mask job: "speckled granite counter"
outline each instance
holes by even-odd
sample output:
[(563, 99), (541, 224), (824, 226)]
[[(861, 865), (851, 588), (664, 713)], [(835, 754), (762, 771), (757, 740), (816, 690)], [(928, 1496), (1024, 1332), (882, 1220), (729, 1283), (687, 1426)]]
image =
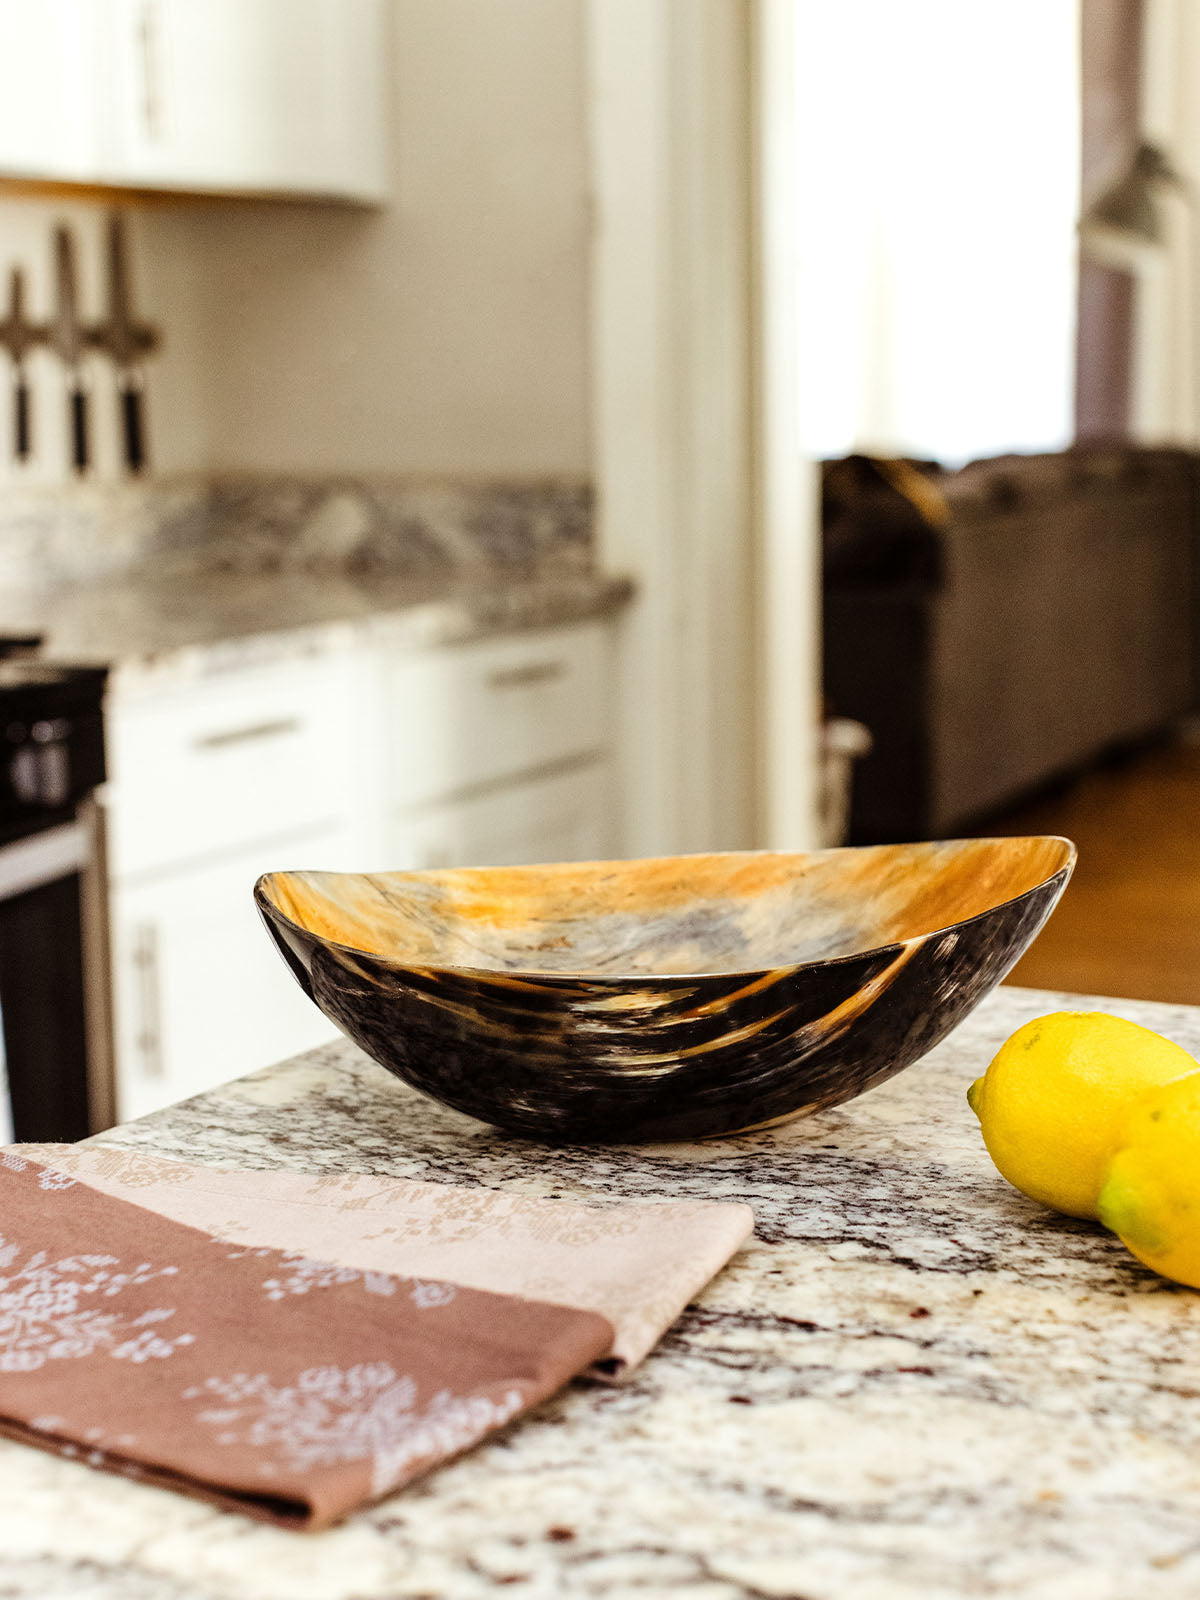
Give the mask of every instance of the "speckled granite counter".
[(0, 596), (0, 632), (44, 632), (44, 656), (59, 661), (95, 661), (113, 665), (117, 687), (209, 672), (336, 650), (349, 641), (385, 632), (391, 644), (423, 648), (524, 629), (561, 625), (618, 611), (633, 595), (629, 580), (598, 573), (498, 573), (468, 569), (452, 572), (367, 579), (350, 575), (197, 573), (184, 582), (169, 573), (112, 579), (45, 597)]
[[(215, 1163), (377, 1172), (592, 1199), (665, 1194), (745, 1199), (758, 1215), (757, 1238), (709, 1288), (625, 1389), (577, 1384), (535, 1416), (415, 1488), (323, 1535), (294, 1536), (9, 1444), (0, 1445), (0, 1594), (95, 1600), (398, 1600), (403, 1597), (680, 1595), (697, 1600), (774, 1596), (821, 1600), (998, 1595), (1125, 1600), (1200, 1593), (1200, 1296), (1157, 1280), (1100, 1229), (1046, 1212), (1007, 1187), (987, 1160), (963, 1092), (1005, 1036), (1029, 1017), (1073, 1002), (1058, 996), (1002, 989), (926, 1060), (848, 1107), (769, 1133), (697, 1147), (553, 1151), (518, 1144), (420, 1100), (345, 1044), (334, 1045), (103, 1137), (105, 1142)], [(1200, 1010), (1096, 1001), (1166, 1033), (1200, 1050)]]
[(43, 632), (49, 658), (113, 664), (123, 684), (167, 671), (175, 677), (339, 648), (351, 637), (382, 628), (392, 643), (422, 647), (459, 642), (482, 635), (563, 624), (611, 613), (631, 599), (632, 583), (595, 565), (592, 489), (578, 481), (422, 481), (381, 477), (313, 480), (254, 476), (83, 486), (10, 495), (0, 507), (0, 633)]

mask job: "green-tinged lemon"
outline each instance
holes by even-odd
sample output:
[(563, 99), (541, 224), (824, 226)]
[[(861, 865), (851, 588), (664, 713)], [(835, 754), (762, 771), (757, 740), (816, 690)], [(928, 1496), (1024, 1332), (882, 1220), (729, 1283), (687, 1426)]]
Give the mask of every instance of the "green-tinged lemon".
[(1099, 1199), (1099, 1217), (1141, 1261), (1163, 1275), (1194, 1287), (1200, 1287), (1200, 1073), (1194, 1073), (1145, 1093), (1126, 1115)]
[(1070, 1215), (1096, 1218), (1099, 1193), (1123, 1122), (1136, 1099), (1150, 1089), (1199, 1070), (1200, 1064), (1178, 1045), (1141, 1026), (1103, 1012), (1057, 1012), (1030, 1022), (1011, 1036), (967, 1094), (979, 1119), (986, 1148), (1004, 1178), (1029, 1196)]

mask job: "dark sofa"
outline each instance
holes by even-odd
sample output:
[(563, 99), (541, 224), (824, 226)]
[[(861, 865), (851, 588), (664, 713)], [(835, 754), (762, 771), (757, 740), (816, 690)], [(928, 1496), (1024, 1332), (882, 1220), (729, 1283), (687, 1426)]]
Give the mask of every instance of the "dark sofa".
[(1193, 569), (1198, 483), (1195, 458), (1181, 450), (1120, 447), (978, 461), (954, 473), (923, 464), (873, 463), (859, 457), (825, 466), (824, 673), (829, 710), (864, 722), (874, 737), (873, 751), (855, 769), (849, 838), (856, 843), (946, 836), (972, 825), (1050, 780), (1081, 769), (1107, 751), (1169, 728), (1197, 703), (1193, 649)]

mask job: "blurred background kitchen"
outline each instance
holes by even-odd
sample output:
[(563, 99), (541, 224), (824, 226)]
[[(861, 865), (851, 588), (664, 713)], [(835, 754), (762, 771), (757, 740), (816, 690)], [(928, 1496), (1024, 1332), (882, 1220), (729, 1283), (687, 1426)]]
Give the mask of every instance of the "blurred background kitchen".
[(277, 867), (429, 867), (1021, 831), (1070, 832), (1083, 846), (1077, 882), (1019, 975), (1036, 985), (1200, 1000), (1194, 561), (1200, 412), (1199, 13), (1181, 0), (420, 0), (0, 0), (0, 790), (0, 994), (7, 1062), (0, 1134), (76, 1138), (322, 1041), (327, 1026), (274, 956), (249, 899), (257, 874)]

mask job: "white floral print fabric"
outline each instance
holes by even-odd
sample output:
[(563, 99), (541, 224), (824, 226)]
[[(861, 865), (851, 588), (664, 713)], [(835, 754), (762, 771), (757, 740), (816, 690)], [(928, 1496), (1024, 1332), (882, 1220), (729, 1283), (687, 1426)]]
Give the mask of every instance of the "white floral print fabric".
[[(61, 1190), (73, 1187), (78, 1180), (65, 1171), (49, 1167), (36, 1167), (35, 1170), (39, 1187), (45, 1191)], [(23, 1173), (30, 1169), (30, 1163), (10, 1149), (2, 1149), (0, 1153), (0, 1167), (12, 1172)]]
[[(210, 1379), (183, 1392), (186, 1400), (218, 1399), (224, 1404), (198, 1412), (199, 1420), (215, 1428), (217, 1443), (273, 1451), (292, 1472), (363, 1463), (371, 1465), (371, 1494), (380, 1496), (400, 1482), (412, 1465), (424, 1459), (454, 1455), (515, 1416), (525, 1403), (523, 1394), (514, 1387), (496, 1401), (486, 1396), (458, 1396), (441, 1389), (422, 1408), (417, 1405), (417, 1383), (384, 1361), (347, 1367), (325, 1366), (303, 1371), (293, 1384), (275, 1385), (266, 1373)], [(259, 1470), (269, 1477), (277, 1468), (266, 1462)]]
[(190, 1492), (291, 1527), (323, 1527), (458, 1453), (554, 1391), (612, 1345), (612, 1325), (593, 1313), (411, 1276), (401, 1277), (257, 1244), (248, 1248), (105, 1193), (19, 1151), (0, 1156), (0, 1433), (97, 1468)]
[(230, 1251), (230, 1259), (242, 1259), (249, 1256), (282, 1260), (288, 1269), (265, 1280), (262, 1287), (269, 1300), (281, 1300), (297, 1295), (360, 1283), (367, 1293), (388, 1297), (396, 1293), (398, 1284), (406, 1286), (411, 1300), (420, 1310), (451, 1304), (458, 1291), (453, 1283), (415, 1279), (402, 1280), (382, 1271), (362, 1270), (308, 1257), (296, 1252), (286, 1252), (280, 1259), (279, 1252), (265, 1247)]
[[(607, 1380), (627, 1375), (752, 1232), (754, 1216), (747, 1205), (700, 1201), (581, 1203), (508, 1192), (355, 1173), (314, 1175), (282, 1170), (240, 1172), (196, 1166), (133, 1150), (88, 1145), (19, 1147), (33, 1158), (61, 1167), (107, 1193), (133, 1199), (246, 1248), (265, 1245), (355, 1270), (392, 1274), (427, 1284), (440, 1282), (587, 1309), (606, 1317), (615, 1327), (614, 1345), (592, 1374)], [(412, 1290), (418, 1302), (427, 1291)]]
[(100, 1354), (137, 1363), (165, 1358), (194, 1341), (191, 1332), (165, 1339), (155, 1328), (175, 1315), (173, 1307), (152, 1308), (130, 1318), (118, 1308), (105, 1307), (102, 1302), (118, 1299), (127, 1288), (177, 1274), (177, 1267), (143, 1264), (123, 1273), (118, 1258), (107, 1255), (78, 1255), (50, 1261), (45, 1251), (24, 1252), (20, 1244), (0, 1236), (0, 1372), (17, 1373), (37, 1370), (50, 1361), (74, 1360)]
[(263, 1282), (263, 1289), (270, 1300), (281, 1300), (290, 1295), (303, 1295), (314, 1291), (361, 1282), (368, 1293), (389, 1296), (395, 1292), (396, 1280), (383, 1273), (366, 1273), (290, 1253), (284, 1258), (288, 1267), (286, 1274), (270, 1277)]
[(54, 1169), (45, 1169), (40, 1172), (38, 1180), (40, 1188), (45, 1191), (56, 1191), (73, 1187), (77, 1180), (64, 1172)]

